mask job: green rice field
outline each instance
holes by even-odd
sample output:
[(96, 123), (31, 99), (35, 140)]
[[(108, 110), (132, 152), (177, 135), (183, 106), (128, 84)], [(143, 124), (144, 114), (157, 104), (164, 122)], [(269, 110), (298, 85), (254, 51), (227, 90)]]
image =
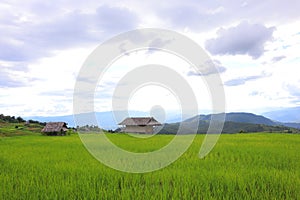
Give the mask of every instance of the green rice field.
[[(0, 199), (6, 200), (13, 199), (300, 199), (300, 134), (294, 134), (254, 133), (252, 134), (222, 134), (213, 151), (203, 159), (199, 159), (198, 154), (204, 135), (198, 135), (187, 152), (176, 161), (164, 169), (153, 172), (141, 174), (133, 174), (117, 171), (102, 164), (90, 155), (81, 142), (78, 134), (62, 137), (32, 135), (9, 137), (0, 137)], [(143, 152), (160, 148), (169, 142), (173, 136), (169, 135), (159, 135), (149, 138), (136, 138), (122, 134), (109, 134), (109, 138), (116, 144), (127, 150), (138, 152)]]

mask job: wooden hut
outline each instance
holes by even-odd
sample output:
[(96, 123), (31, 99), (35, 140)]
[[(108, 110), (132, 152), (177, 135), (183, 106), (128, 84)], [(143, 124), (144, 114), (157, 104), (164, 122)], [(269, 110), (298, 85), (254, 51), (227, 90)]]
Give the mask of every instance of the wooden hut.
[(155, 126), (161, 126), (162, 124), (152, 117), (134, 117), (130, 118), (127, 118), (125, 119), (120, 123), (118, 125), (124, 126), (121, 128), (122, 132), (139, 133), (141, 133), (152, 134)]
[(68, 123), (62, 122), (48, 122), (42, 130), (43, 133), (47, 135), (66, 135), (67, 129), (68, 131), (67, 124)]

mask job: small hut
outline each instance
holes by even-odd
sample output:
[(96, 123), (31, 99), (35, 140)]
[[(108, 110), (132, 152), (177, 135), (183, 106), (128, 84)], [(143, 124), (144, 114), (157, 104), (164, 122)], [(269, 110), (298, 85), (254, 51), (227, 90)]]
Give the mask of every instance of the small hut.
[(68, 123), (62, 122), (48, 122), (42, 130), (43, 133), (47, 135), (66, 135), (67, 129), (68, 131), (67, 124)]
[(152, 117), (131, 117), (133, 118), (128, 118), (124, 119), (121, 123), (117, 124), (123, 126), (121, 129), (123, 133), (124, 132), (137, 133), (152, 134), (155, 126), (161, 126), (162, 124)]

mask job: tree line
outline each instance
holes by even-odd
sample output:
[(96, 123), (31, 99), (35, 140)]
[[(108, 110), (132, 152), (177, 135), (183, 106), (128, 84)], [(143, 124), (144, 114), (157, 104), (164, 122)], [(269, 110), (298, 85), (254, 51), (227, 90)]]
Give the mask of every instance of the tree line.
[[(1, 114), (0, 115), (0, 122), (3, 121), (1, 122), (16, 123), (25, 123), (26, 121), (26, 120), (19, 116), (18, 117), (7, 115), (8, 116)], [(31, 124), (37, 124), (44, 125), (47, 123), (37, 121), (35, 120), (28, 120), (27, 122)]]
[(7, 115), (9, 116), (6, 116), (2, 114), (0, 114), (0, 120), (5, 122), (14, 123), (19, 123), (26, 122), (26, 119), (25, 121), (22, 117), (18, 116), (20, 117), (11, 116)]

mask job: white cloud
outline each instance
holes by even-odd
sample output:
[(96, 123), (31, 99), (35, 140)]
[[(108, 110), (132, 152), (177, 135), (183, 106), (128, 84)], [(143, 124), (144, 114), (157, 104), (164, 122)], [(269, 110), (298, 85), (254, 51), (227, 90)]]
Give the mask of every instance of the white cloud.
[[(26, 12), (15, 9), (23, 6), (17, 5), (12, 6), (11, 13), (4, 19), (0, 25), (2, 36), (0, 40), (0, 59), (4, 61), (30, 61), (45, 57), (53, 54), (55, 50), (63, 50), (69, 48), (76, 48), (99, 42), (108, 36), (132, 29), (136, 27), (139, 20), (133, 12), (123, 7), (101, 5), (95, 8), (93, 12), (84, 13), (79, 7), (73, 10), (63, 9), (58, 6), (52, 9), (56, 11), (50, 15), (51, 8), (44, 12), (50, 16), (44, 17), (38, 8), (46, 9), (47, 6), (38, 3), (31, 6)], [(18, 14), (13, 14), (15, 12)]]
[[(0, 27), (1, 31), (0, 46), (0, 113), (19, 116), (38, 115), (60, 115), (72, 113), (72, 93), (77, 75), (82, 64), (91, 51), (100, 43), (118, 33), (140, 27), (149, 27), (168, 28), (186, 35), (203, 46), (207, 40), (212, 60), (218, 60), (217, 66), (224, 82), (227, 100), (227, 107), (229, 111), (259, 111), (271, 107), (299, 105), (299, 65), (300, 61), (299, 6), (300, 2), (295, 0), (288, 3), (279, 0), (253, 1), (245, 3), (245, 1), (212, 1), (200, 2), (191, 0), (185, 1), (136, 1), (113, 2), (106, 0), (101, 2), (92, 0), (82, 1), (58, 1), (46, 2), (28, 0), (24, 2), (16, 1), (5, 1), (0, 3)], [(150, 52), (152, 54), (138, 53), (132, 53), (118, 61), (110, 69), (99, 84), (103, 83), (102, 88), (97, 88), (96, 92), (101, 92), (99, 98), (95, 99), (97, 110), (102, 111), (111, 109), (110, 99), (117, 83), (126, 73), (138, 66), (152, 63), (169, 66), (184, 77), (194, 90), (201, 110), (211, 109), (211, 100), (203, 77), (213, 75), (216, 71), (208, 71), (201, 76), (186, 76), (190, 69), (189, 64), (170, 55)], [(137, 95), (131, 106), (137, 105), (136, 109), (148, 109), (143, 103), (150, 105), (153, 98), (145, 96), (145, 101), (142, 94), (153, 91), (149, 88)], [(168, 108), (177, 106), (173, 103), (165, 105), (169, 99), (164, 97), (160, 103)], [(162, 46), (166, 42), (157, 40)], [(216, 33), (223, 26), (223, 31)], [(240, 24), (244, 20), (249, 22)], [(230, 83), (235, 87), (229, 87)]]
[(217, 33), (219, 37), (211, 39), (206, 41), (205, 46), (207, 50), (214, 55), (235, 55), (242, 54), (248, 55), (255, 59), (263, 55), (264, 51), (264, 44), (268, 41), (272, 40), (272, 35), (275, 28), (273, 27), (268, 28), (260, 24), (250, 24), (246, 21), (244, 21), (237, 25), (237, 26), (226, 29), (220, 28)]
[(227, 80), (224, 84), (224, 85), (229, 86), (233, 86), (244, 85), (246, 82), (251, 81), (255, 81), (255, 80), (271, 76), (271, 74), (267, 74), (267, 73), (263, 71), (263, 72), (257, 75), (253, 75), (249, 76), (239, 77), (229, 80)]
[(226, 68), (222, 65), (220, 61), (216, 60), (211, 60), (207, 61), (205, 66), (203, 66), (201, 73), (196, 71), (191, 66), (191, 68), (187, 73), (188, 76), (207, 76), (213, 74), (222, 73), (226, 71)]

